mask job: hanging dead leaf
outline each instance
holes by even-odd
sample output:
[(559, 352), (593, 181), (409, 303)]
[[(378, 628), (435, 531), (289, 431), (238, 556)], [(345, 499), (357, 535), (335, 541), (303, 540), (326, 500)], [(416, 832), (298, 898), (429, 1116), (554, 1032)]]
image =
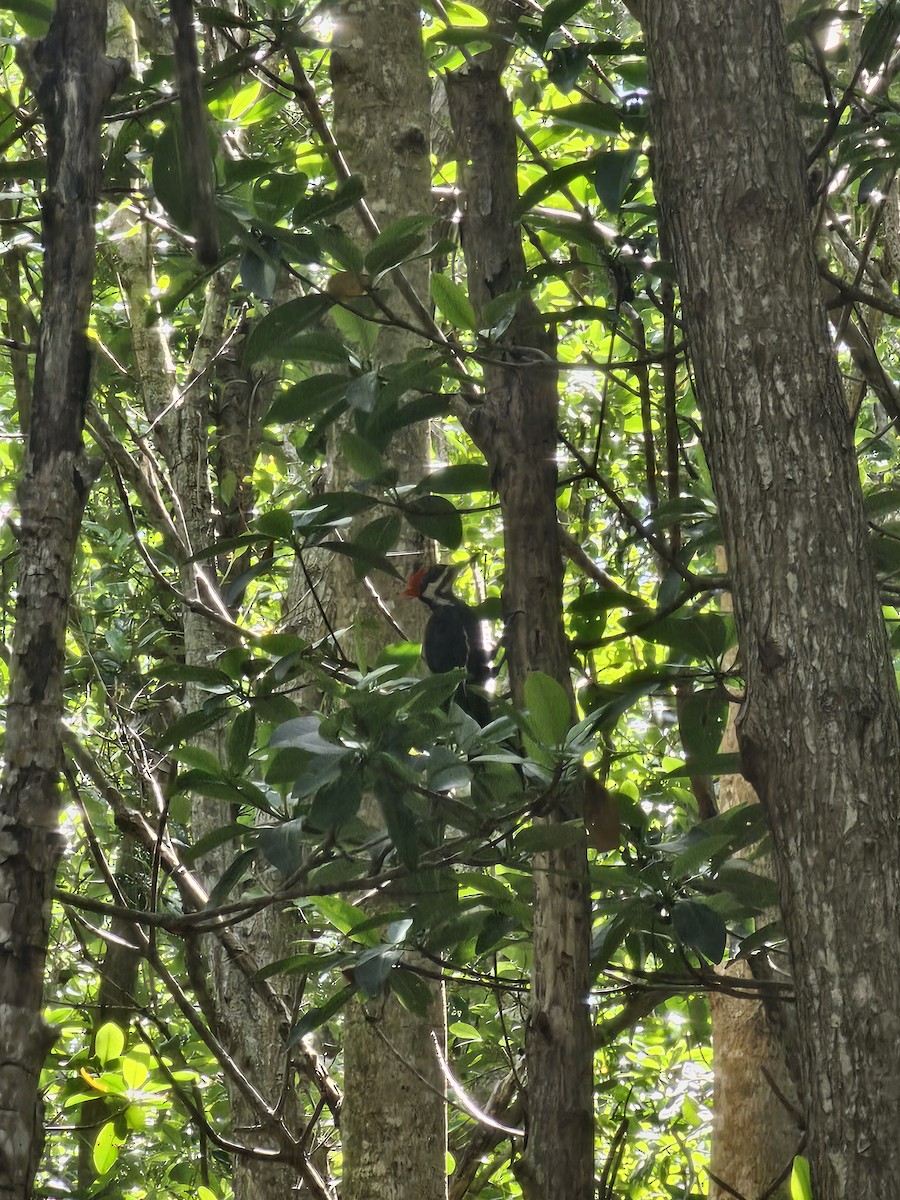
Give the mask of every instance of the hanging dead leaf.
[(619, 847), (621, 840), (621, 826), (618, 805), (612, 793), (592, 775), (586, 771), (583, 776), (584, 822), (589, 845), (596, 850), (606, 852), (611, 851)]

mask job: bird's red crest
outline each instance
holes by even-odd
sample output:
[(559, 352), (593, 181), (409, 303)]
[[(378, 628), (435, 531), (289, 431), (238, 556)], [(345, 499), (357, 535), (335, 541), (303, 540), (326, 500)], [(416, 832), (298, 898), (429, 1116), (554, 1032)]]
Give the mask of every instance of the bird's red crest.
[(401, 597), (408, 598), (420, 598), (425, 578), (429, 571), (429, 567), (423, 567), (410, 575), (407, 581), (407, 588), (401, 593)]

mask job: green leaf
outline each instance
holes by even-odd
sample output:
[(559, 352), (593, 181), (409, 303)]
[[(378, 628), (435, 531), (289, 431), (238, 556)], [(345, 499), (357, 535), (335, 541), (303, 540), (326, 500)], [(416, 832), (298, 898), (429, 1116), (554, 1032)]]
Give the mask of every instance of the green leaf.
[[(399, 515), (392, 515), (376, 519), (363, 526), (350, 545), (377, 556), (379, 561), (396, 546), (401, 532), (402, 524)], [(358, 559), (354, 563), (354, 571), (357, 578), (362, 578), (369, 572), (366, 563)]]
[(426, 981), (412, 972), (401, 967), (397, 967), (391, 974), (391, 991), (405, 1008), (414, 1015), (425, 1019), (429, 1014), (433, 1004), (433, 996)]
[(290, 356), (288, 349), (297, 333), (320, 320), (333, 304), (327, 296), (316, 294), (297, 298), (281, 305), (256, 324), (247, 338), (244, 353), (244, 362), (249, 365), (266, 358), (282, 361)]
[(302, 362), (309, 361), (345, 366), (350, 359), (347, 350), (340, 338), (324, 330), (320, 330), (312, 333), (293, 337), (278, 357), (283, 361)]
[(416, 486), (416, 491), (452, 495), (460, 494), (469, 495), (474, 492), (486, 492), (490, 490), (490, 471), (485, 463), (467, 463), (453, 464), (437, 470), (425, 476)]
[(584, 101), (553, 110), (549, 114), (552, 121), (557, 124), (612, 136), (620, 131), (622, 124), (621, 112), (613, 105), (605, 102)]
[(97, 1032), (95, 1040), (95, 1053), (99, 1060), (104, 1066), (112, 1060), (119, 1058), (125, 1045), (125, 1035), (118, 1025), (112, 1022), (106, 1022)]
[(519, 197), (514, 210), (514, 215), (519, 218), (541, 202), (547, 197), (565, 187), (576, 179), (587, 178), (600, 157), (599, 152), (581, 160), (567, 163), (562, 166), (543, 172)]
[(247, 874), (257, 854), (256, 848), (251, 848), (240, 852), (232, 861), (211, 890), (205, 907), (214, 908), (223, 903), (228, 897), (233, 889)]
[(628, 150), (612, 150), (605, 152), (598, 157), (596, 168), (593, 176), (595, 188), (600, 199), (610, 213), (618, 212), (633, 177), (635, 168), (641, 152), (639, 148)]
[[(313, 906), (330, 925), (352, 940), (369, 947), (377, 946), (380, 939), (376, 930), (370, 926), (368, 918), (364, 912), (337, 896), (320, 896), (313, 899)], [(368, 928), (356, 928), (366, 926)]]
[(718, 753), (726, 723), (728, 703), (717, 688), (703, 688), (695, 691), (685, 697), (679, 699), (677, 707), (680, 733), (683, 747), (690, 760), (709, 761)]
[(421, 244), (425, 235), (433, 226), (434, 218), (427, 214), (407, 216), (391, 223), (373, 242), (365, 257), (366, 272), (375, 277), (407, 260)]
[(340, 434), (341, 451), (348, 464), (361, 479), (371, 479), (380, 475), (384, 469), (384, 463), (381, 455), (371, 442), (350, 430), (345, 430)]
[(411, 526), (419, 532), (452, 550), (458, 548), (463, 539), (463, 530), (461, 517), (454, 506), (442, 496), (434, 495), (427, 495), (408, 500), (403, 509), (404, 515)]
[(525, 704), (528, 711), (528, 725), (536, 740), (546, 747), (562, 746), (572, 722), (572, 705), (566, 689), (555, 679), (541, 672), (531, 672), (526, 679), (524, 689)]
[(544, 8), (541, 18), (541, 30), (545, 37), (564, 24), (574, 15), (586, 6), (587, 0), (551, 0)]
[(362, 800), (362, 778), (359, 773), (348, 775), (344, 773), (336, 780), (320, 788), (315, 794), (308, 819), (308, 824), (313, 828), (324, 832), (341, 827), (357, 815)]
[(680, 941), (686, 946), (698, 952), (714, 964), (720, 963), (724, 955), (727, 939), (727, 929), (721, 916), (703, 903), (693, 900), (677, 900), (672, 911), (672, 920), (674, 929)]
[(388, 834), (402, 863), (410, 870), (414, 870), (418, 863), (419, 845), (415, 818), (397, 790), (382, 782), (376, 789), (376, 794), (386, 822)]
[(517, 852), (530, 854), (582, 844), (586, 841), (583, 820), (555, 824), (536, 823), (517, 832), (514, 839), (514, 846)]
[(300, 203), (307, 189), (309, 178), (304, 172), (286, 173), (271, 171), (258, 177), (253, 187), (252, 193), (254, 206), (260, 217), (273, 224), (280, 220)]
[(310, 839), (305, 833), (303, 821), (298, 819), (284, 822), (259, 830), (257, 842), (260, 850), (269, 862), (286, 877), (291, 875), (299, 868)]
[(791, 1175), (790, 1190), (791, 1200), (813, 1200), (813, 1195), (809, 1162), (804, 1156), (799, 1155), (794, 1157)]
[(401, 957), (401, 951), (391, 947), (382, 946), (363, 952), (351, 968), (354, 981), (366, 996), (373, 998), (381, 992), (386, 981)]
[(112, 1168), (118, 1159), (120, 1150), (125, 1140), (116, 1134), (114, 1122), (110, 1121), (103, 1125), (97, 1135), (93, 1149), (93, 1164), (98, 1175), (106, 1175)]
[(294, 208), (292, 222), (295, 227), (306, 226), (332, 218), (356, 204), (365, 194), (364, 179), (360, 176), (352, 176), (331, 192), (325, 191), (305, 196)]
[(349, 407), (369, 414), (374, 408), (378, 398), (380, 386), (380, 378), (378, 370), (373, 370), (353, 379), (346, 389), (346, 400)]
[(241, 773), (246, 765), (249, 755), (254, 743), (256, 720), (255, 714), (252, 709), (247, 708), (240, 711), (233, 721), (228, 733), (226, 743), (226, 753), (229, 770), (235, 774)]
[(622, 619), (623, 628), (647, 641), (668, 646), (686, 656), (700, 661), (719, 660), (724, 653), (735, 642), (735, 635), (733, 618), (710, 612), (695, 612), (687, 615), (669, 616), (654, 619), (642, 613), (636, 613)]
[(438, 310), (451, 324), (458, 328), (474, 331), (478, 328), (478, 321), (474, 310), (463, 288), (445, 275), (435, 274), (430, 279), (431, 295)]
[(351, 379), (348, 376), (337, 374), (320, 374), (298, 382), (276, 396), (265, 418), (265, 424), (298, 422), (326, 409), (343, 399)]
[(306, 1036), (325, 1023), (345, 1006), (356, 992), (356, 987), (348, 986), (333, 995), (323, 1004), (311, 1009), (292, 1027), (285, 1041), (285, 1049), (289, 1049), (299, 1042)]

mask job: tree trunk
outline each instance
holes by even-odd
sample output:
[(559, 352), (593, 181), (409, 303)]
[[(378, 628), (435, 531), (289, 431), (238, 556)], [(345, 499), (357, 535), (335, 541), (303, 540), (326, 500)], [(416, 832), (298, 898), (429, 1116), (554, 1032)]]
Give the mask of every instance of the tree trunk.
[(0, 1198), (22, 1200), (29, 1196), (43, 1143), (37, 1085), (51, 1037), (41, 1017), (43, 974), (50, 918), (50, 900), (61, 846), (58, 832), (64, 647), (73, 557), (94, 467), (85, 458), (81, 432), (90, 389), (91, 363), (87, 329), (92, 293), (95, 242), (94, 217), (101, 172), (100, 125), (103, 109), (117, 81), (118, 67), (105, 58), (106, 0), (89, 3), (60, 0), (48, 36), (36, 48), (37, 97), (47, 125), (48, 184), (43, 204), (44, 292), (26, 469), (19, 493), (21, 520), (18, 590), (5, 752), (5, 769), (0, 802)]
[[(390, 994), (367, 1004), (353, 1001), (344, 1025), (343, 1200), (443, 1200), (447, 1192), (446, 1169), (447, 1117), (444, 1096), (445, 1083), (432, 1038), (446, 1042), (443, 987), (432, 983), (430, 1009), (425, 1015), (412, 1014)], [(331, 58), (335, 134), (349, 169), (365, 178), (365, 204), (380, 229), (403, 217), (427, 213), (431, 210), (430, 101), (419, 8), (415, 0), (345, 0), (336, 6), (336, 29)], [(354, 576), (351, 563), (337, 554), (327, 568), (336, 624), (353, 630), (349, 653), (371, 667), (377, 652), (394, 636), (370, 594)], [(403, 483), (419, 481), (428, 467), (428, 428), (423, 422), (395, 434), (385, 458)], [(400, 362), (419, 342), (406, 331), (382, 329), (374, 353), (381, 363)], [(340, 453), (340, 429), (330, 439), (329, 488), (352, 488), (356, 481)], [(408, 282), (428, 304), (428, 260), (403, 267)], [(410, 566), (427, 552), (423, 538), (407, 529), (398, 549), (408, 551)], [(411, 314), (388, 278), (378, 287), (390, 308), (408, 320)], [(423, 627), (422, 607), (410, 601), (402, 619), (413, 636)], [(372, 229), (355, 220), (344, 223), (362, 249), (371, 237)], [(373, 578), (391, 608), (397, 589), (395, 581)]]
[[(514, 318), (492, 358), (505, 358), (504, 366), (485, 365), (485, 402), (473, 411), (466, 428), (487, 459), (503, 513), (505, 558), (504, 606), (511, 687), (515, 704), (523, 706), (527, 674), (539, 670), (557, 679), (572, 696), (569, 655), (562, 623), (562, 567), (556, 511), (557, 382), (549, 363), (555, 356), (555, 344), (528, 295), (521, 298)], [(586, 852), (582, 844), (537, 854), (534, 863), (534, 940), (530, 1016), (526, 1038), (528, 1143), (517, 1174), (526, 1196), (588, 1200), (593, 1191), (592, 1058), (587, 1000), (590, 918)], [(489, 301), (524, 283), (525, 262), (513, 213), (518, 196), (516, 140), (511, 104), (501, 83), (503, 57), (486, 54), (446, 81), (465, 191), (465, 212), (462, 229), (471, 302), (480, 315)], [(549, 825), (570, 817), (564, 798), (545, 815)]]
[(900, 919), (900, 838), (898, 834), (900, 706), (866, 533), (851, 427), (819, 297), (807, 207), (804, 166), (777, 0), (668, 0), (644, 7), (653, 92), (654, 174), (661, 213), (676, 258), (704, 428), (705, 448), (719, 499), (748, 689), (738, 728), (745, 769), (765, 808), (770, 827), (796, 988), (810, 1152), (816, 1200), (885, 1199), (895, 1196), (900, 1153), (895, 1124), (900, 1092), (894, 1060), (900, 1025), (900, 964), (895, 945)]

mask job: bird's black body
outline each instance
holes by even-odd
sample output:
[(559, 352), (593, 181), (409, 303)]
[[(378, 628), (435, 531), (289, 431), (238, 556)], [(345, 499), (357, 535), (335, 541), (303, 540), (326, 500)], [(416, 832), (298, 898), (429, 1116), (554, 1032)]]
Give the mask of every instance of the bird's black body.
[(492, 656), (485, 639), (484, 624), (476, 612), (453, 594), (452, 585), (460, 568), (452, 565), (439, 564), (419, 570), (410, 576), (404, 596), (419, 598), (432, 610), (423, 635), (423, 656), (431, 673), (441, 673), (464, 667), (468, 677), (460, 686), (456, 697), (458, 704), (483, 726), (492, 720), (488, 698), (475, 688), (484, 688), (493, 675)]

